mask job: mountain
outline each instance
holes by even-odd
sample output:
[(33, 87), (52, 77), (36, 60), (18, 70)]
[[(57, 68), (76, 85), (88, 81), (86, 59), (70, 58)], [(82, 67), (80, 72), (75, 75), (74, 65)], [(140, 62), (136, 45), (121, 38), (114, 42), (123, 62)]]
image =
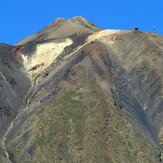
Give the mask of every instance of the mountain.
[(91, 162), (100, 163), (136, 163), (162, 162), (163, 142), (163, 36), (154, 33), (132, 30), (103, 30), (81, 16), (70, 19), (59, 18), (51, 24), (35, 34), (20, 41), (13, 46), (5, 44), (0, 44), (0, 112), (0, 162), (15, 163), (55, 163), (59, 162), (68, 163), (72, 162), (76, 163), (80, 162), (85, 163)]

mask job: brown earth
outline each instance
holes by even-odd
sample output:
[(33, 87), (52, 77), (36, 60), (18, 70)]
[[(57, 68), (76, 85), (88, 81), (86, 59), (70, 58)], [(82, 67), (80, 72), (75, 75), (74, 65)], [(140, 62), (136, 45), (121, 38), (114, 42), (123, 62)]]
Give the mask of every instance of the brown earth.
[(127, 30), (128, 31), (110, 30), (103, 30), (80, 16), (70, 19), (66, 19), (60, 18), (42, 30), (31, 36), (22, 40), (13, 46), (4, 44), (0, 44), (0, 59), (1, 63), (0, 80), (0, 131), (0, 162), (25, 163), (50, 163), (59, 162), (68, 163), (73, 162), (90, 163), (94, 162), (101, 163), (150, 163), (162, 162), (163, 142), (163, 77), (163, 36), (147, 32)]

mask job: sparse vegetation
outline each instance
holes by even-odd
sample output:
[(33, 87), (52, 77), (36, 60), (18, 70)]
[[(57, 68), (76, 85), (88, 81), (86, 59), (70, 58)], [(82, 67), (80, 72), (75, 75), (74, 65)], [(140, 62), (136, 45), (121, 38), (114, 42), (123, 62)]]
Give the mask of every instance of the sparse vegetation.
[[(112, 99), (107, 99), (107, 97), (102, 95), (96, 99), (100, 92), (95, 93), (90, 96), (87, 94), (79, 92), (81, 91), (79, 89), (75, 91), (66, 92), (56, 99), (49, 105), (43, 108), (37, 113), (40, 119), (37, 125), (37, 134), (35, 138), (35, 145), (36, 149), (39, 149), (36, 154), (43, 153), (44, 159), (53, 161), (62, 160), (63, 162), (67, 159), (73, 162), (79, 161), (86, 162), (85, 158), (89, 158), (94, 162), (104, 162), (108, 159), (112, 162), (118, 162), (121, 160), (126, 160), (126, 162), (132, 162), (141, 159), (142, 155), (137, 155), (140, 150), (140, 144), (144, 144), (141, 134), (136, 137), (133, 135), (136, 131), (130, 123), (130, 122), (125, 119), (120, 111), (114, 107), (114, 103)], [(107, 125), (104, 130), (105, 123), (104, 112), (108, 112)], [(142, 156), (147, 160), (150, 158), (149, 151), (146, 151), (147, 155)], [(87, 98), (91, 98), (88, 105), (87, 102)], [(101, 104), (97, 103), (102, 100)]]

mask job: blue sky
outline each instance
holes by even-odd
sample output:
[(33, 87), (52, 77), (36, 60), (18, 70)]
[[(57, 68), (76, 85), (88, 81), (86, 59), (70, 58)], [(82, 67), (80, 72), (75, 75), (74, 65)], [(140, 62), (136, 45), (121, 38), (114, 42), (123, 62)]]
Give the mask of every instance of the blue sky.
[(7, 43), (12, 45), (24, 38), (33, 34), (44, 28), (46, 26), (53, 22), (56, 18), (60, 17), (67, 18), (71, 18), (75, 16), (82, 16), (84, 17), (93, 23), (105, 29), (131, 29), (134, 27), (139, 27), (140, 30), (144, 31), (153, 32), (153, 26), (156, 26), (156, 32), (163, 35), (163, 0), (128, 0), (68, 0), (70, 1), (62, 0), (6, 0), (2, 0), (0, 4), (0, 43)]

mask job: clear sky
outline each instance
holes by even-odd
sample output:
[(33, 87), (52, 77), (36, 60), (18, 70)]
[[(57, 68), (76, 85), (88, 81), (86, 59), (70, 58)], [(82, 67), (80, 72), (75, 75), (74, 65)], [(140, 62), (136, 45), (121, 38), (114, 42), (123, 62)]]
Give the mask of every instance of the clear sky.
[(143, 31), (153, 32), (153, 26), (156, 26), (156, 32), (163, 35), (163, 0), (1, 0), (0, 5), (0, 43), (7, 43), (12, 45), (24, 38), (33, 34), (44, 28), (46, 26), (53, 22), (56, 18), (60, 17), (67, 18), (71, 18), (75, 16), (82, 16), (90, 21), (95, 24), (105, 29), (132, 29), (133, 27), (137, 27)]

